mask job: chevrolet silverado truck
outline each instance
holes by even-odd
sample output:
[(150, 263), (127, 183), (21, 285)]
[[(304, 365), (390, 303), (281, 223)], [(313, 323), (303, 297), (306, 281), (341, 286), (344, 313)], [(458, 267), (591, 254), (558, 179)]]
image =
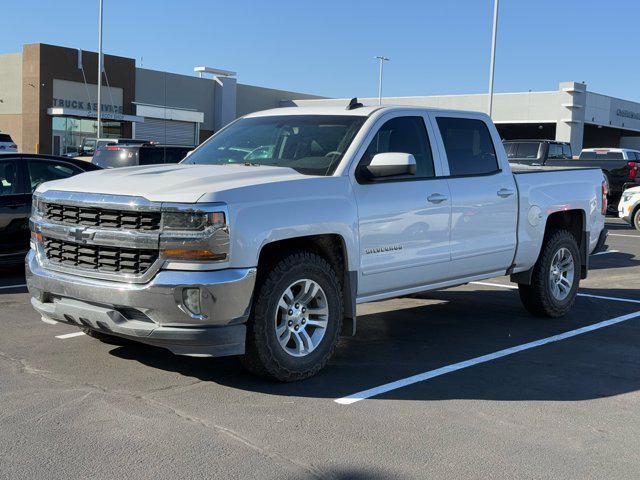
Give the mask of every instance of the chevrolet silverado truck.
[(69, 179), (44, 183), (35, 191), (31, 223), (31, 249), (26, 260), (27, 281), (33, 307), (46, 319), (76, 325), (97, 338), (122, 337), (165, 348), (178, 355), (203, 356), (241, 355), (243, 363), (251, 372), (282, 381), (299, 380), (316, 374), (331, 357), (341, 334), (355, 334), (357, 304), (459, 285), (506, 274), (518, 285), (523, 306), (535, 316), (561, 317), (572, 308), (580, 280), (587, 276), (589, 254), (603, 242), (606, 194), (600, 169), (512, 172), (497, 131), (489, 117), (481, 113), (400, 107), (365, 107), (353, 100), (347, 108), (285, 108), (249, 114), (224, 128), (200, 146), (180, 164), (131, 167), (86, 173)]

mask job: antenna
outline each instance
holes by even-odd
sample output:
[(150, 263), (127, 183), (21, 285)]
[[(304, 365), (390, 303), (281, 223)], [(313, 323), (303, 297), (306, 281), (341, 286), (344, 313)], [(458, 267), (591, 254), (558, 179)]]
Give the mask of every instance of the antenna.
[(355, 97), (351, 99), (347, 107), (346, 106), (346, 110), (352, 110), (354, 109), (363, 107), (364, 105), (358, 101), (357, 97)]

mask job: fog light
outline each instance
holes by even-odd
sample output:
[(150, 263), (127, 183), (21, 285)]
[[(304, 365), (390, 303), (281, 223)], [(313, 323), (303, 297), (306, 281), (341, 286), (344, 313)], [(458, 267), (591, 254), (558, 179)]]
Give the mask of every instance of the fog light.
[(202, 315), (201, 304), (201, 297), (199, 288), (185, 288), (182, 292), (182, 300), (185, 307), (188, 311), (195, 315)]

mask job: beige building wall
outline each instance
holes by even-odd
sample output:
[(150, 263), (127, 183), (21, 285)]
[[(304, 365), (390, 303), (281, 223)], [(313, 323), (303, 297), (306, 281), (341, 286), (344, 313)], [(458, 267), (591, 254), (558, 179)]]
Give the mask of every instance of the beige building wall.
[(20, 149), (22, 141), (22, 53), (0, 55), (0, 131), (4, 133), (9, 133)]
[(236, 118), (253, 112), (286, 106), (294, 106), (293, 100), (320, 99), (327, 98), (324, 97), (295, 92), (266, 88), (243, 84), (237, 84), (236, 97)]

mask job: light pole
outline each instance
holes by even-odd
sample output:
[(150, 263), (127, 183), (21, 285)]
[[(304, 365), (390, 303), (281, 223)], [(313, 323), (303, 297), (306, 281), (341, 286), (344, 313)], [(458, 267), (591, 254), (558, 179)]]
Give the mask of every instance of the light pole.
[(498, 19), (498, 10), (499, 0), (494, 0), (493, 26), (492, 33), (491, 57), (490, 62), (489, 96), (488, 109), (488, 114), (491, 118), (492, 114), (494, 81), (495, 54), (496, 46), (497, 29)]
[(382, 103), (382, 92), (383, 70), (383, 66), (385, 61), (389, 61), (391, 59), (383, 56), (377, 56), (373, 58), (380, 60), (379, 61), (379, 76), (378, 91), (378, 95), (379, 105), (383, 104)]
[(98, 62), (97, 103), (97, 139), (101, 138), (101, 93), (102, 79), (103, 65), (102, 42), (103, 11), (103, 0), (99, 0), (99, 29), (98, 34), (99, 38), (98, 45), (98, 56), (99, 54)]

